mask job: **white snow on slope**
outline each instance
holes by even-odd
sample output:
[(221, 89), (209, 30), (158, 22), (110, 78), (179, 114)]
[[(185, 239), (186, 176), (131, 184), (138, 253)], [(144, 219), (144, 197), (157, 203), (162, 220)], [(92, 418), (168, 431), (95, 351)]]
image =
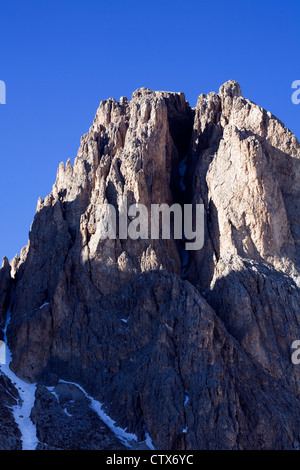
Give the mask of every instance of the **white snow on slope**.
[(99, 417), (111, 430), (116, 436), (126, 447), (131, 448), (132, 446), (132, 441), (137, 442), (138, 440), (135, 434), (128, 433), (123, 429), (117, 426), (113, 420), (102, 410), (103, 404), (96, 400), (92, 397), (78, 384), (73, 382), (69, 382), (61, 380), (59, 382), (73, 385), (80, 389), (90, 402), (91, 408), (96, 412)]
[(146, 438), (145, 442), (146, 444), (150, 450), (156, 450), (154, 446), (151, 438), (147, 431), (145, 433)]
[[(132, 433), (128, 433), (126, 430), (116, 426), (115, 421), (106, 414), (103, 410), (103, 404), (92, 397), (84, 390), (82, 386), (74, 382), (70, 382), (60, 379), (59, 382), (75, 386), (81, 391), (90, 402), (90, 406), (96, 413), (99, 417), (109, 428), (122, 443), (128, 448), (136, 448), (144, 442), (149, 449), (156, 450), (153, 444), (150, 436), (146, 430), (145, 434), (146, 439), (142, 442), (138, 442), (138, 439), (136, 435)], [(55, 387), (46, 387), (51, 393), (55, 395), (59, 403), (59, 398), (58, 394), (54, 391)], [(65, 407), (64, 412), (69, 416), (73, 416), (68, 413)], [(71, 401), (74, 402), (74, 400)]]
[(33, 423), (30, 418), (31, 411), (34, 405), (35, 398), (36, 384), (29, 384), (23, 381), (12, 372), (9, 366), (13, 357), (7, 345), (7, 338), (6, 333), (10, 318), (10, 311), (8, 311), (6, 324), (4, 331), (4, 341), (6, 345), (6, 364), (0, 364), (0, 371), (9, 378), (18, 391), (20, 398), (23, 401), (12, 407), (14, 418), (21, 432), (22, 448), (24, 450), (35, 450), (38, 443), (36, 432), (36, 427)]

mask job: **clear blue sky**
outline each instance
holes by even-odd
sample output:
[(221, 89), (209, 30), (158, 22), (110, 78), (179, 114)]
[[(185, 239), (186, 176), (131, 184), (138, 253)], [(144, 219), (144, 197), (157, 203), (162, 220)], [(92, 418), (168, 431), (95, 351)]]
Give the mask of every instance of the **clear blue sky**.
[(0, 0), (0, 80), (5, 81), (7, 88), (7, 105), (0, 105), (0, 168), (1, 174), (0, 197), (0, 257), (6, 255), (11, 259), (27, 242), (29, 229), (35, 213), (37, 199), (51, 192), (59, 163), (68, 159), (74, 160), (79, 146), (81, 135), (89, 130), (100, 101), (109, 97), (130, 96), (136, 88), (144, 86), (155, 90), (184, 91), (187, 99), (193, 107), (199, 94), (218, 90), (220, 85), (229, 79), (239, 80), (244, 95), (274, 113), (300, 138), (300, 107), (291, 103), (291, 85), (294, 80), (300, 80), (300, 0), (205, 1), (197, 0), (50, 0)]

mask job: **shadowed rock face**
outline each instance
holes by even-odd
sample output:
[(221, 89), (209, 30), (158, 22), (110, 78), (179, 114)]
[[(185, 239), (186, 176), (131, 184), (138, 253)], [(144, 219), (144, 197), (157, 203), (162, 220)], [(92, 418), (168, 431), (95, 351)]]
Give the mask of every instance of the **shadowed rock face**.
[[(75, 163), (60, 164), (51, 194), (39, 202), (27, 246), (12, 264), (14, 279), (10, 280), (10, 267), (6, 261), (0, 272), (0, 319), (4, 327), (12, 282), (15, 293), (7, 335), (13, 355), (12, 370), (25, 381), (38, 382), (37, 399), (33, 414), (42, 448), (65, 448), (77, 447), (71, 429), (92, 429), (96, 419), (91, 415), (83, 426), (66, 418), (45, 386), (56, 385), (60, 379), (79, 383), (88, 393), (105, 404), (107, 414), (143, 442), (148, 432), (156, 448), (163, 449), (291, 449), (300, 447), (300, 367), (291, 363), (291, 343), (299, 337), (300, 147), (294, 135), (271, 114), (243, 97), (238, 83), (230, 80), (220, 88), (219, 94), (200, 95), (195, 109), (191, 109), (182, 93), (156, 92), (143, 88), (134, 92), (131, 101), (110, 99), (100, 104), (93, 125), (83, 138)], [(101, 222), (104, 216), (101, 205), (109, 202), (120, 212), (120, 196), (127, 196), (128, 203), (157, 204), (203, 203), (205, 207), (205, 242), (202, 250), (189, 252), (185, 278), (181, 278), (181, 243), (177, 240), (101, 240)], [(107, 431), (90, 441), (90, 448), (123, 448)], [(54, 430), (50, 436), (47, 430), (55, 412), (62, 414), (64, 432), (71, 438), (59, 440)], [(187, 170), (184, 177), (185, 192), (180, 184), (179, 164), (187, 156)], [(82, 445), (89, 447), (88, 439)]]
[(22, 450), (21, 438), (21, 434), (16, 423), (14, 422), (12, 407), (18, 403), (19, 397), (18, 392), (14, 386), (8, 378), (0, 372), (0, 450)]
[(39, 442), (36, 450), (107, 450), (111, 449), (122, 450), (126, 450), (126, 446), (122, 445), (112, 432), (100, 419), (96, 413), (89, 405), (88, 400), (80, 390), (76, 386), (67, 384), (58, 384), (52, 392), (42, 385), (38, 385), (35, 404), (31, 414), (32, 421), (36, 424), (37, 430), (37, 435)]

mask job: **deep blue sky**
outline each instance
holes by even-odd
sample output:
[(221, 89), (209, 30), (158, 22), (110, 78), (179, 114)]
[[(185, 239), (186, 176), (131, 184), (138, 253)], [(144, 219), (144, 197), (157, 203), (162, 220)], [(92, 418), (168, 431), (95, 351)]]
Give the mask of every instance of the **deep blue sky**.
[(294, 80), (300, 80), (300, 0), (219, 1), (175, 0), (22, 0), (0, 0), (0, 79), (5, 81), (7, 88), (7, 105), (0, 105), (0, 168), (1, 174), (0, 197), (0, 257), (6, 255), (11, 259), (27, 242), (29, 229), (35, 212), (37, 199), (50, 193), (56, 176), (56, 170), (60, 162), (75, 158), (81, 137), (90, 128), (100, 100), (110, 97), (130, 96), (136, 88), (144, 86), (155, 90), (184, 91), (187, 99), (193, 107), (199, 94), (218, 90), (221, 84), (231, 78), (239, 81), (244, 95), (274, 113), (300, 138), (300, 107), (291, 103), (291, 85)]

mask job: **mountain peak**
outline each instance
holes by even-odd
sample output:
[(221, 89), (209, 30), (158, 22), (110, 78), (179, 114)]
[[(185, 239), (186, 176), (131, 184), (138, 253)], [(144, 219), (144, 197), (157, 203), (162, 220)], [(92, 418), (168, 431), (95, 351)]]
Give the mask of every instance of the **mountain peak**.
[[(101, 102), (89, 132), (83, 136), (74, 165), (60, 163), (52, 193), (39, 203), (30, 232), (28, 245), (13, 268), (14, 276), (5, 260), (0, 273), (0, 319), (3, 330), (8, 319), (7, 338), (12, 354), (11, 368), (21, 380), (38, 384), (33, 416), (44, 446), (53, 445), (55, 438), (64, 447), (56, 428), (49, 433), (44, 408), (47, 404), (59, 414), (64, 431), (69, 436), (67, 419), (51, 395), (49, 386), (86, 404), (93, 403), (99, 412), (101, 402), (119, 430), (126, 429), (125, 441), (145, 443), (149, 436), (157, 449), (244, 449), (295, 448), (298, 437), (300, 407), (298, 398), (300, 373), (291, 362), (290, 350), (298, 330), (298, 309), (300, 298), (300, 147), (296, 138), (277, 118), (241, 95), (240, 84), (230, 79), (217, 93), (201, 94), (194, 109), (186, 102), (184, 94), (139, 88), (132, 95), (132, 100), (122, 97), (119, 102), (112, 98)], [(164, 229), (170, 228), (170, 237), (157, 236), (123, 237), (105, 237), (111, 214), (121, 217), (125, 201), (131, 209), (139, 207), (151, 218), (153, 206), (175, 207), (180, 214), (189, 206), (201, 205), (203, 220), (203, 248), (186, 250), (187, 232), (176, 238), (173, 230), (176, 219), (164, 219)], [(135, 214), (126, 212), (125, 222), (138, 225)], [(111, 447), (125, 444), (114, 438), (106, 429)], [(11, 316), (7, 313), (12, 297)], [(73, 383), (61, 388), (63, 382)]]

